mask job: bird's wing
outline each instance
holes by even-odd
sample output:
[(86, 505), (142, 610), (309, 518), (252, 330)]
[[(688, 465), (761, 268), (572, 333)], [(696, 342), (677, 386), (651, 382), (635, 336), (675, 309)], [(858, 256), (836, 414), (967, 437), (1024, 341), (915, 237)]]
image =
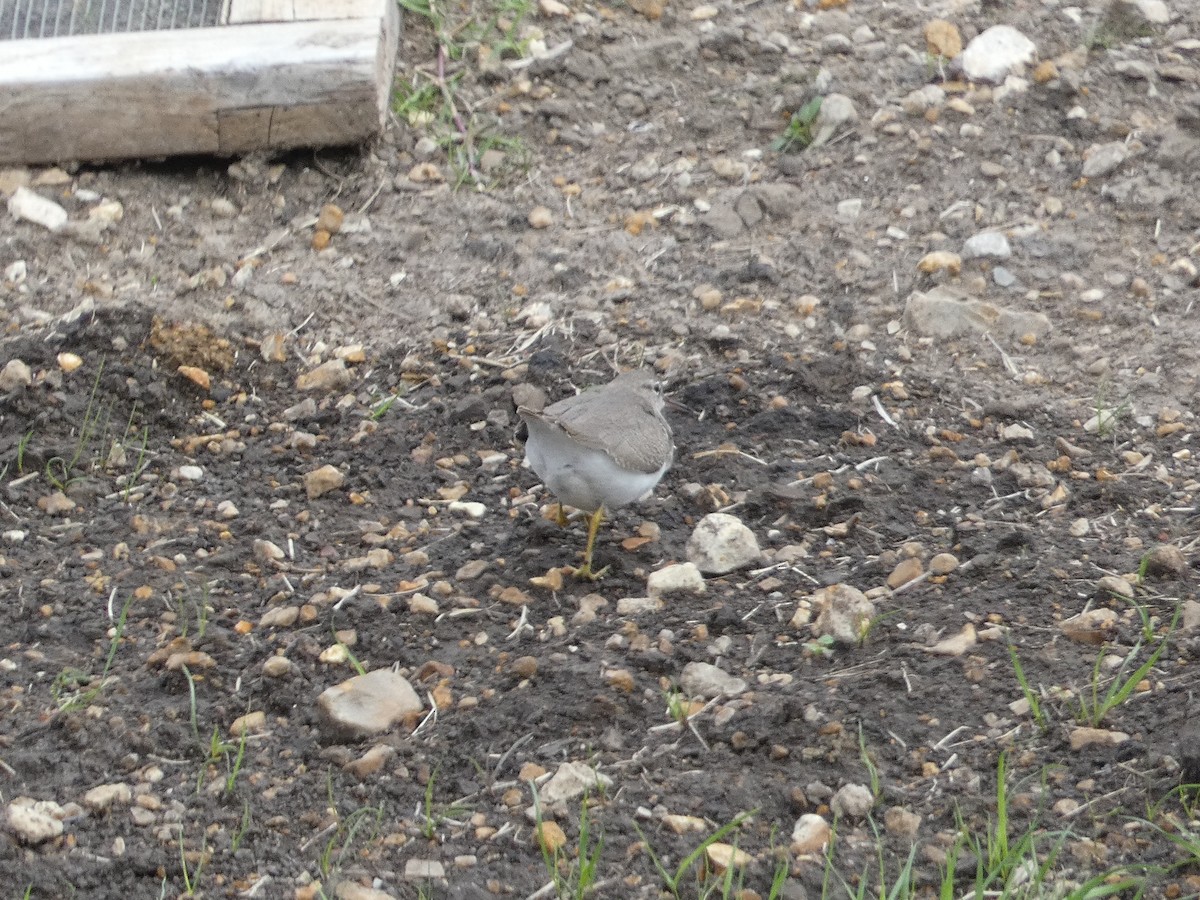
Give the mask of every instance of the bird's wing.
[[(541, 413), (541, 420), (561, 429), (577, 442), (586, 447), (607, 452), (621, 467), (647, 474), (657, 472), (672, 454), (673, 450), (670, 428), (648, 403), (644, 402), (635, 410), (597, 403), (586, 393), (552, 405)], [(633, 432), (629, 427), (630, 416), (644, 417), (654, 425)], [(586, 420), (586, 431), (578, 424)]]

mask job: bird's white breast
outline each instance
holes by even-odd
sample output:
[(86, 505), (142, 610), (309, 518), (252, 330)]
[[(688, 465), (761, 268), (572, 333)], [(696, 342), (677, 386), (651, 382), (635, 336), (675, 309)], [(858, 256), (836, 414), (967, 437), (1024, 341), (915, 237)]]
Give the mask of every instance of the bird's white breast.
[(621, 468), (602, 450), (587, 448), (574, 441), (559, 428), (531, 417), (527, 422), (529, 434), (525, 447), (526, 459), (548, 489), (565, 504), (592, 513), (601, 506), (610, 510), (629, 504), (653, 490), (670, 466), (669, 458), (657, 472), (645, 473)]

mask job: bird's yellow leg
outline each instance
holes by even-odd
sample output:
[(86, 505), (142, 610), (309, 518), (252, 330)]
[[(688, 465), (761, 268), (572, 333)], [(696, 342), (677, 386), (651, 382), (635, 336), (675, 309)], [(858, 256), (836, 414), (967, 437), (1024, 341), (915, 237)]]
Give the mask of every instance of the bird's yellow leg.
[(608, 570), (608, 566), (598, 571), (592, 571), (592, 562), (595, 539), (604, 517), (604, 510), (601, 505), (589, 518), (588, 536), (585, 551), (583, 565), (575, 570), (574, 575), (578, 578), (591, 581), (600, 580)]
[(557, 512), (555, 520), (560, 527), (565, 527), (568, 523), (568, 519), (563, 505), (560, 501), (557, 505)]

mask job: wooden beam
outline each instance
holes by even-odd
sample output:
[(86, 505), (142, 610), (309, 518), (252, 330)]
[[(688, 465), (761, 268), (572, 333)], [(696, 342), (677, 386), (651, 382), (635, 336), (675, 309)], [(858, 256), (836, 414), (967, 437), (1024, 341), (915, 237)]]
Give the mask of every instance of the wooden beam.
[(378, 132), (387, 118), (399, 28), (396, 0), (331, 0), (326, 6), (361, 10), (368, 2), (376, 15), (343, 19), (252, 24), (200, 29), (6, 41), (0, 54), (0, 164), (90, 161), (189, 154), (232, 154), (306, 146), (346, 145), (360, 142)]
[(301, 21), (357, 18), (367, 18), (381, 14), (379, 0), (227, 0), (227, 8), (221, 22), (232, 24), (256, 22)]

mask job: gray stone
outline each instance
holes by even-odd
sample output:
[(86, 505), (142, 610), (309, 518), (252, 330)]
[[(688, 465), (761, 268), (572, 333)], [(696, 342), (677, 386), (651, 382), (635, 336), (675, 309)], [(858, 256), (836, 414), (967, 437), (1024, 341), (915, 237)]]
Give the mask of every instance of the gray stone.
[(304, 399), (283, 410), (283, 418), (291, 422), (297, 421), (301, 419), (312, 419), (314, 415), (317, 415), (317, 401), (310, 397), (305, 397)]
[(1179, 625), (1180, 630), (1186, 632), (1200, 629), (1200, 602), (1191, 599), (1184, 601)]
[(22, 360), (15, 358), (8, 361), (0, 372), (0, 392), (8, 393), (20, 388), (29, 386), (32, 382), (32, 372), (29, 366)]
[(764, 214), (763, 210), (753, 193), (746, 191), (737, 200), (734, 207), (737, 214), (747, 228), (752, 228), (762, 221)]
[(866, 818), (874, 804), (874, 798), (871, 792), (866, 786), (859, 784), (847, 784), (837, 791), (830, 802), (830, 807), (836, 816), (860, 820)]
[(812, 630), (817, 637), (829, 636), (838, 644), (854, 646), (860, 643), (875, 613), (875, 609), (871, 601), (858, 589), (844, 584), (836, 584), (818, 590), (811, 598), (813, 607), (819, 611)]
[(911, 92), (901, 99), (900, 105), (909, 116), (918, 116), (922, 115), (931, 108), (939, 108), (945, 103), (946, 95), (944, 89), (937, 85), (926, 85)]
[(549, 806), (581, 796), (598, 788), (605, 789), (612, 785), (612, 779), (583, 762), (563, 762), (547, 782), (539, 790), (538, 799), (544, 805)]
[(964, 242), (962, 256), (966, 259), (983, 258), (1008, 259), (1011, 255), (1011, 249), (1008, 239), (1002, 232), (994, 231), (985, 231), (972, 236)]
[(721, 513), (713, 513), (704, 517), (696, 527), (687, 544), (687, 557), (702, 573), (717, 575), (730, 573), (758, 561), (761, 555), (757, 540), (751, 530), (734, 516)]
[(837, 206), (836, 217), (837, 221), (842, 224), (850, 224), (857, 220), (861, 215), (863, 207), (863, 200), (859, 198), (840, 201)]
[(1107, 12), (1106, 16), (1109, 21), (1130, 28), (1135, 28), (1140, 25), (1168, 25), (1172, 17), (1166, 0), (1113, 0)]
[(1154, 547), (1146, 556), (1146, 574), (1151, 577), (1168, 578), (1178, 578), (1184, 575), (1188, 569), (1188, 560), (1182, 551), (1173, 544), (1161, 544)]
[(1133, 0), (1133, 5), (1149, 24), (1168, 24), (1171, 19), (1171, 13), (1165, 0)]
[(1010, 287), (1017, 283), (1017, 277), (1008, 269), (1002, 266), (996, 266), (992, 273), (992, 277), (995, 284), (1000, 287)]
[(1132, 600), (1135, 595), (1133, 586), (1125, 579), (1115, 575), (1105, 575), (1097, 580), (1096, 585), (1097, 595), (1102, 597), (1115, 596), (1125, 600)]
[(702, 662), (690, 662), (684, 668), (679, 679), (680, 686), (689, 697), (708, 699), (720, 696), (733, 697), (746, 691), (747, 685), (745, 680), (730, 675), (715, 665)]
[(807, 199), (805, 193), (795, 185), (784, 182), (766, 182), (753, 185), (749, 188), (765, 213), (770, 216), (789, 219), (803, 206)]
[(927, 292), (914, 292), (907, 300), (904, 315), (905, 325), (923, 335), (941, 338), (947, 338), (973, 333), (985, 333), (1012, 338), (1017, 338), (1029, 333), (1040, 338), (1052, 328), (1049, 318), (1044, 314), (1006, 308), (971, 298), (949, 286), (938, 286)]
[(650, 598), (660, 600), (671, 595), (693, 595), (705, 592), (706, 586), (700, 571), (694, 563), (687, 562), (667, 566), (650, 574), (647, 583), (647, 591)]
[(716, 237), (723, 239), (731, 239), (742, 233), (745, 229), (745, 224), (736, 209), (734, 199), (729, 197), (719, 197), (712, 204), (709, 210), (703, 214), (700, 220), (703, 225), (713, 232)]
[(1102, 176), (1110, 173), (1122, 164), (1129, 156), (1129, 150), (1125, 143), (1120, 141), (1107, 142), (1109, 143), (1091, 145), (1085, 152), (1081, 175), (1088, 178)]
[(854, 123), (858, 118), (857, 111), (852, 100), (845, 95), (834, 93), (825, 97), (812, 127), (813, 139), (810, 146), (815, 147), (825, 143), (832, 138), (837, 131)]

